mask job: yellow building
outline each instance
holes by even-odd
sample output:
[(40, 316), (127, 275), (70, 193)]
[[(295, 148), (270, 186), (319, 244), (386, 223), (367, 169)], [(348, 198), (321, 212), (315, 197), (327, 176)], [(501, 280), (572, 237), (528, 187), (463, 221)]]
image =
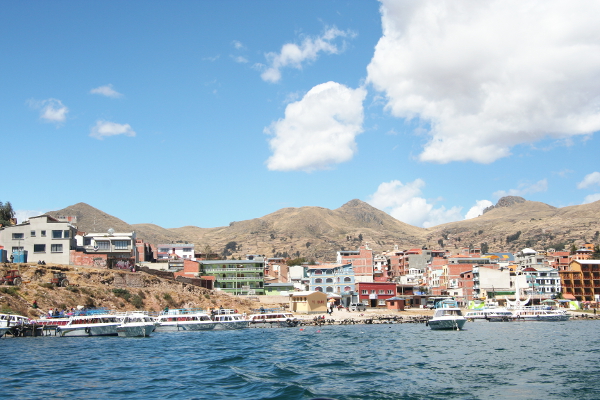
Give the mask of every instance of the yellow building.
[(294, 292), (289, 294), (290, 306), (290, 311), (296, 313), (317, 314), (322, 314), (327, 312), (327, 294), (319, 291), (303, 291), (301, 292)]

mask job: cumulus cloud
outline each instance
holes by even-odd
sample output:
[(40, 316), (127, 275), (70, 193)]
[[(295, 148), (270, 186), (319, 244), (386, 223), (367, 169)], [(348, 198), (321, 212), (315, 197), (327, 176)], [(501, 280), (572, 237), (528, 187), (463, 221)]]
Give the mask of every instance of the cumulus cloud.
[(267, 161), (268, 170), (297, 170), (310, 171), (330, 168), (332, 164), (336, 164), (350, 160), (354, 155), (356, 151), (355, 137), (362, 132), (363, 114), (363, 102), (367, 91), (361, 88), (352, 89), (335, 82), (327, 82), (314, 87), (300, 100), (287, 105), (284, 118), (274, 122), (265, 129), (265, 133), (273, 135), (269, 142), (273, 154)]
[(532, 184), (528, 183), (523, 183), (519, 184), (518, 188), (507, 190), (509, 191), (502, 190), (494, 192), (494, 196), (499, 198), (506, 196), (525, 196), (525, 195), (547, 191), (548, 186), (546, 178), (537, 182)]
[(547, 137), (562, 138), (591, 133), (600, 130), (600, 28), (596, 17), (600, 14), (600, 2), (547, 0), (543, 2), (518, 0), (464, 1), (425, 0), (416, 2), (382, 0), (381, 10), (383, 33), (368, 68), (367, 82), (386, 95), (386, 108), (395, 116), (403, 118), (418, 118), (430, 124), (429, 139), (419, 157), (423, 161), (445, 163), (453, 161), (472, 161), (486, 164), (509, 155), (513, 146), (523, 143), (531, 143)]
[(388, 213), (395, 218), (401, 221), (415, 226), (419, 226), (427, 228), (441, 224), (462, 219), (461, 213), (462, 207), (454, 207), (447, 209), (443, 206), (436, 208), (425, 199), (421, 197), (422, 189), (425, 185), (424, 181), (420, 179), (416, 179), (415, 181), (405, 184), (397, 180), (381, 183), (376, 192), (372, 195), (368, 201), (369, 204)]
[(585, 176), (585, 177), (577, 186), (578, 189), (582, 189), (595, 185), (600, 185), (600, 172), (594, 172)]
[(97, 94), (113, 98), (118, 98), (123, 96), (122, 94), (113, 89), (113, 85), (111, 84), (110, 84), (98, 87), (91, 90), (90, 91), (91, 94)]
[(261, 75), (262, 79), (269, 82), (278, 82), (281, 78), (281, 69), (287, 66), (302, 70), (302, 66), (305, 61), (315, 61), (320, 53), (333, 54), (337, 54), (343, 51), (343, 45), (340, 47), (334, 43), (335, 39), (342, 37), (352, 37), (356, 35), (351, 31), (343, 31), (333, 27), (326, 30), (321, 36), (313, 37), (305, 37), (300, 45), (293, 43), (288, 43), (283, 45), (279, 53), (270, 52), (265, 55), (268, 65)]
[(98, 120), (93, 128), (92, 128), (89, 136), (101, 140), (107, 137), (119, 135), (131, 136), (132, 137), (136, 135), (136, 133), (129, 124), (120, 124), (108, 121)]
[(66, 121), (67, 114), (69, 110), (60, 100), (52, 98), (44, 100), (39, 101), (33, 100), (29, 100), (28, 103), (31, 108), (40, 110), (40, 118), (46, 122), (51, 123), (61, 123)]
[(483, 210), (488, 207), (492, 206), (494, 204), (490, 201), (488, 200), (477, 200), (475, 205), (471, 207), (465, 216), (465, 219), (470, 219), (475, 218), (483, 214)]
[(581, 204), (586, 204), (594, 202), (600, 200), (600, 193), (595, 193), (597, 194), (592, 194), (585, 197), (583, 203)]

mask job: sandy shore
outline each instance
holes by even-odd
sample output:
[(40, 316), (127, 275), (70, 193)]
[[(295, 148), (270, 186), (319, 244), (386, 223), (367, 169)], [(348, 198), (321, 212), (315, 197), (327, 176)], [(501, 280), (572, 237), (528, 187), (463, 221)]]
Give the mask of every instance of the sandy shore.
[(416, 309), (408, 309), (404, 311), (396, 311), (384, 309), (368, 309), (365, 311), (356, 311), (356, 312), (341, 310), (342, 311), (335, 310), (330, 316), (326, 313), (320, 314), (314, 314), (308, 315), (304, 314), (296, 314), (297, 317), (304, 319), (312, 319), (316, 316), (324, 315), (326, 319), (333, 319), (336, 321), (340, 321), (348, 319), (360, 320), (373, 319), (380, 317), (400, 317), (407, 318), (433, 316), (433, 310), (414, 308)]

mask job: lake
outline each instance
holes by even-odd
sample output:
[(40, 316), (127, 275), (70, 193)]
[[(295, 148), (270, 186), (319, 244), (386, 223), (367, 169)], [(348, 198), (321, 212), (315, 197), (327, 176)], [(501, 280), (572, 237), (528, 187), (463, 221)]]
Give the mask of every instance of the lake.
[(33, 338), (0, 338), (2, 355), (0, 385), (3, 398), (152, 399), (309, 399), (321, 397), (346, 399), (600, 399), (600, 361), (599, 321), (535, 322), (493, 323), (479, 321), (466, 323), (464, 331), (433, 331), (422, 324), (392, 324), (254, 329), (223, 331), (154, 333), (150, 338), (96, 337), (86, 338), (37, 337)]

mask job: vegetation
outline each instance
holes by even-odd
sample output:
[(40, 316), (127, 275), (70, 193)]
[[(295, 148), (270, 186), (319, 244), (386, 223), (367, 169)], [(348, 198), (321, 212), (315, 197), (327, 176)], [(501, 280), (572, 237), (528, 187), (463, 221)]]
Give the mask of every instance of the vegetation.
[(0, 202), (0, 224), (3, 226), (8, 226), (13, 225), (12, 220), (14, 217), (14, 211), (10, 202), (8, 202), (4, 203)]
[(112, 291), (115, 296), (120, 297), (127, 301), (129, 301), (131, 297), (131, 293), (128, 290), (119, 288), (114, 288), (116, 289), (112, 289)]
[(480, 244), (481, 252), (483, 254), (487, 254), (489, 251), (489, 246), (486, 242)]
[(307, 262), (306, 258), (302, 257), (297, 258), (291, 259), (286, 262), (287, 265), (290, 266), (302, 265), (302, 264)]
[(222, 252), (222, 255), (225, 257), (232, 255), (233, 253), (234, 252), (238, 250), (238, 246), (237, 242), (233, 241), (229, 241), (225, 246)]
[(518, 240), (521, 235), (521, 231), (518, 231), (517, 233), (510, 235), (507, 236), (506, 241), (507, 244), (514, 241)]

